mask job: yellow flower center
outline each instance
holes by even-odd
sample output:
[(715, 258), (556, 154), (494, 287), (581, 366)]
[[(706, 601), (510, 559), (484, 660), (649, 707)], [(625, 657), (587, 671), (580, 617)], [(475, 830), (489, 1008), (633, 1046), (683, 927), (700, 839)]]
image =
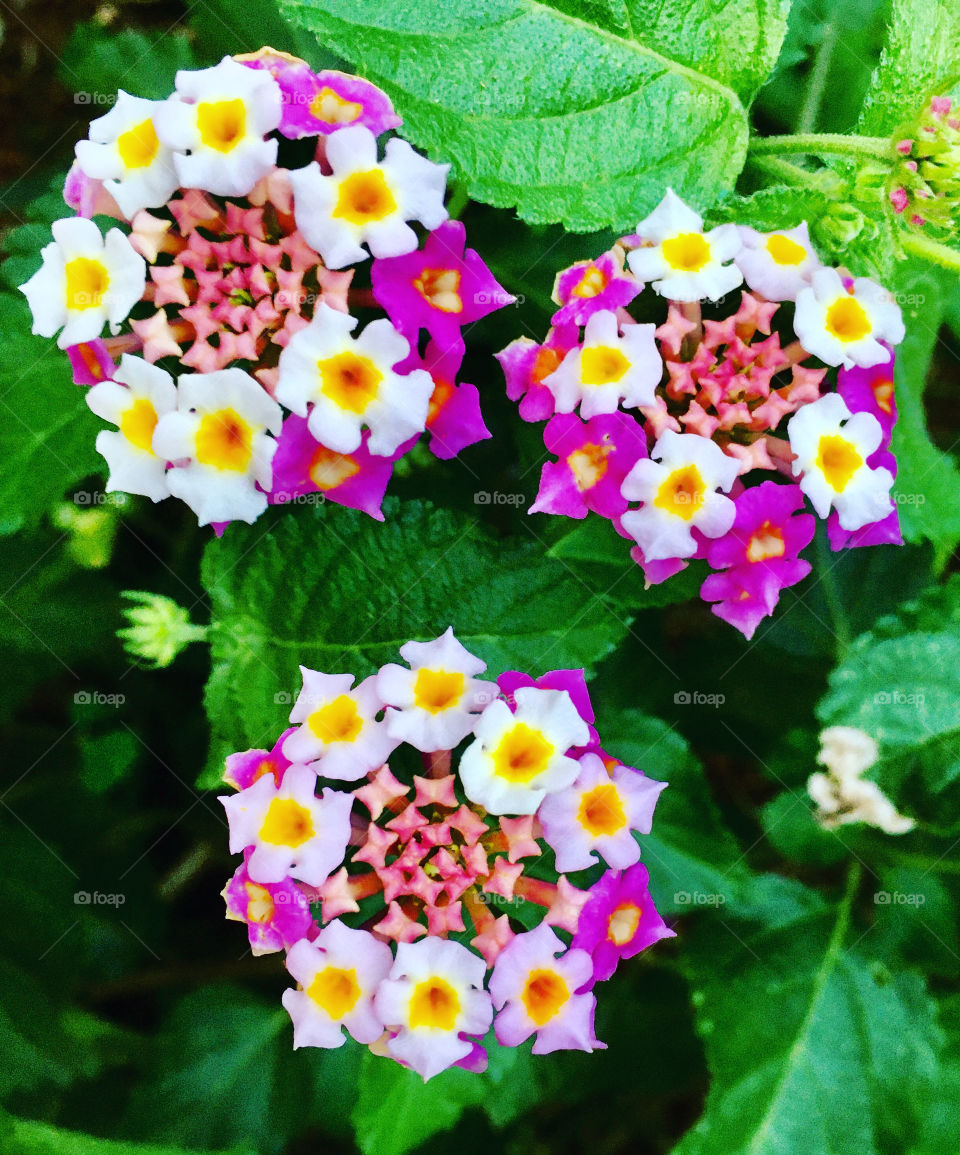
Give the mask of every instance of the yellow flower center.
[(782, 532), (767, 520), (751, 535), (746, 553), (747, 560), (752, 563), (784, 556), (786, 549)]
[(454, 1029), (460, 1010), (460, 1000), (458, 994), (450, 984), (441, 978), (435, 976), (416, 984), (409, 1005), (409, 1025), (412, 1029), (423, 1027), (449, 1031)]
[(871, 383), (876, 402), (881, 411), (889, 415), (893, 412), (894, 382), (889, 378), (880, 375)]
[(701, 233), (683, 233), (664, 241), (662, 245), (662, 251), (664, 258), (673, 269), (684, 272), (699, 272), (710, 260), (710, 246)]
[(460, 672), (451, 672), (423, 668), (418, 670), (414, 685), (415, 705), (433, 714), (439, 713), (457, 704), (463, 695), (465, 684), (464, 674)]
[(315, 832), (310, 811), (293, 799), (283, 799), (275, 798), (270, 804), (260, 831), (261, 840), (273, 844), (296, 848), (302, 845), (314, 836)]
[(311, 101), (309, 107), (310, 114), (317, 119), (328, 124), (349, 124), (356, 120), (363, 112), (362, 105), (343, 98), (329, 87), (325, 86), (318, 91)]
[(545, 377), (553, 373), (559, 366), (563, 358), (557, 349), (545, 346), (540, 348), (537, 352), (531, 372), (532, 381), (537, 384), (541, 383)]
[(159, 150), (159, 141), (152, 121), (148, 118), (119, 136), (116, 143), (121, 161), (127, 169), (137, 169), (149, 166), (154, 160)]
[(326, 744), (338, 742), (353, 742), (359, 734), (363, 725), (354, 700), (346, 694), (342, 694), (308, 716), (307, 724), (315, 737)]
[(555, 970), (537, 969), (530, 972), (521, 997), (527, 1013), (531, 1020), (538, 1026), (542, 1026), (555, 1016), (571, 996), (566, 983)]
[(108, 289), (110, 281), (109, 273), (102, 262), (90, 258), (78, 257), (65, 264), (65, 290), (66, 306), (68, 310), (81, 311), (94, 307), (100, 307), (104, 295)]
[(612, 446), (593, 443), (586, 443), (569, 455), (567, 459), (579, 492), (583, 492), (591, 488), (599, 482), (607, 471), (607, 458), (613, 450)]
[(397, 202), (380, 168), (353, 173), (340, 183), (337, 204), (332, 214), (334, 218), (343, 219), (354, 225), (362, 225), (384, 219), (397, 209)]
[(427, 418), (427, 426), (431, 425), (454, 394), (454, 387), (452, 383), (443, 379), (434, 378), (434, 389), (430, 399)]
[(641, 909), (633, 904), (620, 904), (611, 914), (608, 921), (608, 939), (618, 946), (622, 946), (629, 942), (635, 935), (641, 919)]
[(351, 456), (339, 454), (320, 445), (312, 457), (308, 472), (312, 481), (323, 491), (335, 488), (359, 472), (360, 467)]
[(844, 296), (836, 300), (828, 309), (826, 315), (826, 329), (832, 336), (845, 343), (855, 342), (867, 336), (872, 330), (872, 326), (862, 306), (852, 296)]
[(222, 470), (241, 472), (247, 469), (253, 453), (253, 431), (248, 423), (232, 408), (226, 408), (202, 417), (195, 440), (197, 462)]
[(356, 978), (355, 968), (348, 970), (330, 966), (317, 974), (306, 991), (308, 997), (334, 1020), (339, 1020), (352, 1011), (361, 996), (362, 992)]
[(276, 780), (277, 765), (272, 759), (266, 758), (260, 762), (251, 778), (249, 784), (251, 785), (266, 774), (272, 774)]
[(671, 472), (659, 488), (653, 504), (668, 513), (687, 521), (691, 520), (704, 500), (707, 490), (706, 486), (698, 469), (694, 464), (676, 469)]
[(320, 375), (322, 392), (338, 406), (355, 414), (362, 414), (377, 396), (379, 386), (384, 376), (369, 359), (350, 352), (345, 352), (317, 362), (317, 368)]
[(592, 346), (584, 349), (581, 355), (581, 383), (587, 385), (604, 385), (620, 381), (631, 367), (631, 363), (618, 348), (607, 346)]
[(775, 264), (783, 266), (796, 266), (802, 263), (806, 258), (807, 254), (803, 246), (792, 239), (780, 234), (773, 234), (767, 239), (766, 246), (768, 253)]
[(197, 107), (197, 125), (202, 143), (207, 147), (223, 153), (231, 152), (243, 138), (246, 130), (246, 109), (242, 99), (237, 99), (200, 103)]
[(586, 270), (581, 279), (574, 288), (571, 295), (580, 298), (592, 298), (600, 294), (607, 286), (608, 280), (604, 273), (595, 266), (590, 265)]
[(119, 427), (122, 435), (130, 444), (143, 451), (152, 453), (152, 438), (158, 419), (156, 409), (150, 401), (145, 399), (137, 399), (125, 410), (120, 419)]
[(615, 785), (611, 783), (604, 783), (593, 788), (582, 796), (578, 812), (578, 820), (583, 828), (593, 837), (615, 834), (625, 826), (627, 821), (620, 795)]
[(453, 269), (425, 269), (413, 283), (418, 292), (434, 307), (446, 313), (461, 313), (463, 308), (462, 299), (459, 292), (461, 280), (460, 271)]
[(248, 881), (245, 885), (247, 897), (247, 921), (260, 924), (270, 921), (274, 913), (274, 903), (269, 891), (254, 882)]
[(497, 776), (511, 783), (527, 783), (544, 771), (555, 751), (553, 745), (538, 731), (523, 723), (515, 723), (501, 739), (493, 754), (494, 772)]
[(835, 492), (842, 493), (855, 473), (864, 463), (863, 458), (851, 443), (839, 435), (823, 435), (819, 440), (816, 466), (821, 471), (827, 482)]

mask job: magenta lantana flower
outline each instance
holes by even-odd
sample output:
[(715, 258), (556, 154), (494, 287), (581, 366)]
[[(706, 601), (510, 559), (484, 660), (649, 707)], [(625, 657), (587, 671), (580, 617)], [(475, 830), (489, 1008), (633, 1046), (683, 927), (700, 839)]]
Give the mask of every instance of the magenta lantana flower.
[(810, 572), (810, 564), (797, 555), (809, 544), (815, 532), (815, 518), (799, 511), (803, 508), (803, 495), (797, 485), (764, 482), (758, 487), (744, 491), (736, 500), (736, 518), (728, 534), (707, 544), (706, 557), (712, 568), (724, 571), (709, 576), (703, 583), (700, 594), (707, 602), (715, 602), (712, 612), (736, 627), (749, 639), (762, 619), (773, 613), (782, 589), (798, 583)]
[(661, 919), (648, 890), (649, 874), (646, 866), (638, 862), (625, 871), (608, 871), (589, 891), (590, 896), (581, 913), (577, 931), (572, 940), (572, 948), (585, 950), (592, 957), (593, 973), (590, 985), (611, 978), (620, 960), (631, 958), (656, 942), (676, 935)]
[(426, 422), (426, 431), (429, 436), (429, 450), (440, 460), (450, 460), (465, 448), (491, 436), (481, 414), (479, 390), (474, 385), (456, 381), (466, 348), (458, 336), (454, 342), (444, 347), (432, 340), (428, 343), (423, 356), (414, 348), (406, 359), (398, 365), (398, 371), (405, 372), (421, 368), (429, 373), (435, 385), (429, 401)]
[[(539, 676), (508, 670), (495, 683), (479, 680), (485, 663), (446, 630), (439, 638), (402, 645), (404, 665), (388, 663), (356, 688), (351, 674), (326, 675), (302, 667), (305, 682), (290, 719), (300, 723), (272, 747), (230, 756), (227, 779), (243, 788), (225, 802), (232, 850), (245, 858), (224, 892), (230, 917), (245, 921), (255, 953), (284, 949), (297, 987), (282, 996), (293, 1023), (295, 1046), (339, 1047), (345, 1033), (428, 1079), (453, 1065), (477, 1073), (488, 1065), (483, 1039), (497, 1007), (496, 1035), (502, 1046), (517, 1045), (535, 1033), (534, 1053), (603, 1047), (594, 1034), (596, 963), (598, 904), (605, 869), (635, 863), (661, 784), (603, 751), (583, 670), (551, 670)], [(645, 891), (641, 898), (631, 870), (622, 899), (604, 922), (621, 954), (641, 949), (631, 902), (643, 904), (642, 945), (668, 934)], [(589, 943), (566, 950), (558, 931)], [(565, 870), (587, 871), (574, 886)], [(287, 760), (315, 756), (312, 767)], [(572, 822), (570, 837), (557, 833)]]
[(428, 235), (423, 249), (405, 255), (375, 260), (371, 268), (371, 278), (374, 296), (398, 329), (414, 343), (420, 329), (426, 329), (442, 348), (458, 341), (461, 328), (478, 320), (515, 299), (498, 284), (486, 264), (474, 250), (465, 249), (466, 231), (461, 221), (447, 220)]
[(222, 892), (227, 908), (226, 918), (246, 922), (252, 954), (259, 955), (290, 949), (296, 942), (307, 937), (315, 929), (308, 898), (290, 877), (285, 877), (278, 882), (258, 882), (250, 877), (247, 866), (251, 851), (244, 851), (244, 860)]
[(646, 435), (642, 426), (629, 413), (618, 412), (596, 416), (585, 423), (573, 414), (556, 414), (548, 423), (544, 432), (545, 445), (559, 460), (543, 465), (538, 495), (530, 511), (565, 515), (583, 519), (591, 510), (612, 520), (627, 511), (628, 503), (621, 493), (622, 483), (636, 462), (647, 455)]
[(624, 271), (624, 251), (619, 245), (595, 260), (577, 262), (557, 275), (552, 298), (559, 307), (552, 317), (552, 324), (556, 326), (573, 323), (583, 327), (595, 312), (607, 310), (615, 311), (630, 304), (644, 287), (630, 273)]
[(570, 324), (552, 329), (545, 342), (541, 346), (526, 337), (517, 338), (496, 356), (504, 372), (509, 399), (520, 401), (519, 413), (524, 420), (532, 422), (548, 419), (557, 410), (553, 392), (543, 383), (545, 378), (557, 370), (568, 353), (579, 345), (579, 331), (576, 325)]
[(267, 498), (271, 504), (301, 503), (309, 500), (310, 495), (319, 494), (323, 499), (363, 511), (380, 522), (384, 520), (381, 507), (396, 461), (409, 449), (409, 443), (400, 446), (394, 454), (385, 456), (371, 454), (368, 448), (370, 430), (363, 431), (360, 447), (349, 453), (339, 453), (324, 446), (313, 437), (306, 418), (291, 414), (284, 421), (273, 463), (273, 487)]

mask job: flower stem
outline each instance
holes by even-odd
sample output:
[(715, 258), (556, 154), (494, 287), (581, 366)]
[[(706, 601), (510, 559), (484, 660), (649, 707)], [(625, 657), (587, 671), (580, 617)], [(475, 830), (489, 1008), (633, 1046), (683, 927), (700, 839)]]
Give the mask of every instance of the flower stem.
[(828, 20), (823, 29), (823, 37), (817, 49), (812, 70), (797, 123), (798, 132), (809, 133), (816, 127), (836, 42), (837, 30), (835, 23)]
[(919, 234), (906, 234), (901, 236), (901, 243), (905, 251), (939, 265), (955, 273), (960, 273), (960, 252), (950, 246)]
[(850, 134), (831, 134), (799, 133), (797, 134), (773, 136), (755, 139), (750, 146), (750, 151), (755, 155), (794, 153), (813, 155), (837, 155), (891, 159), (893, 155), (893, 142), (885, 137), (869, 137)]
[(823, 184), (819, 174), (802, 168), (795, 164), (780, 157), (772, 155), (768, 156), (761, 155), (750, 158), (751, 163), (762, 172), (766, 173), (790, 185), (823, 190)]

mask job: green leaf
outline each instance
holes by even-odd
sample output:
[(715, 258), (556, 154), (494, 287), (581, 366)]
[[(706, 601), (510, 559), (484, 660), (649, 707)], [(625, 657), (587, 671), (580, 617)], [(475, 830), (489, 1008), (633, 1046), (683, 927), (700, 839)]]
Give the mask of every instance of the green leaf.
[(167, 98), (173, 90), (175, 73), (180, 69), (194, 69), (200, 66), (189, 38), (183, 29), (172, 28), (163, 36), (149, 36), (133, 28), (108, 29), (95, 21), (76, 25), (65, 47), (60, 71), (63, 82), (82, 98), (77, 101), (79, 106), (90, 105), (96, 117), (108, 111), (119, 88), (139, 97), (162, 100)]
[(203, 581), (212, 601), (212, 673), (206, 692), (207, 710), (214, 729), (214, 750), (204, 784), (216, 785), (225, 753), (273, 742), (283, 729), (300, 685), (299, 664), (327, 672), (352, 672), (360, 680), (385, 662), (397, 660), (398, 647), (411, 638), (430, 639), (452, 625), (462, 643), (488, 663), (492, 676), (512, 667), (539, 674), (553, 668), (590, 666), (611, 650), (629, 628), (629, 618), (609, 608), (567, 565), (545, 559), (539, 542), (528, 539), (495, 539), (474, 520), (416, 502), (389, 501), (384, 526), (357, 512), (336, 507), (276, 511), (253, 527), (232, 525), (222, 540), (209, 543), (203, 562)]
[(901, 810), (936, 828), (950, 829), (960, 823), (960, 577), (954, 576), (945, 587), (937, 587), (893, 617), (881, 619), (873, 630), (858, 638), (830, 678), (830, 689), (816, 710), (823, 725), (844, 724), (864, 729), (879, 743), (881, 759), (870, 772)]
[(857, 130), (868, 135), (890, 135), (912, 123), (930, 97), (945, 92), (960, 80), (960, 10), (952, 0), (893, 0), (888, 40), (872, 79)]
[(759, 190), (748, 196), (728, 196), (708, 216), (709, 225), (714, 225), (729, 222), (752, 227), (761, 231), (770, 231), (791, 228), (806, 220), (812, 227), (830, 203), (828, 192), (813, 188), (780, 185)]
[(743, 104), (728, 83), (736, 81), (747, 95), (779, 45), (783, 7), (779, 0), (735, 0), (721, 6), (709, 0), (689, 0), (653, 18), (646, 2), (575, 4), (567, 0), (466, 0), (453, 6), (438, 0), (356, 0), (349, 7), (332, 0), (283, 0), (282, 9), (390, 94), (405, 119), (404, 133), (438, 160), (448, 160), (473, 198), (500, 207), (515, 207), (529, 223), (561, 222), (576, 232), (610, 226), (629, 230), (657, 204), (668, 184), (691, 203), (704, 208), (734, 184), (744, 161), (748, 126)]
[(405, 1155), (429, 1137), (452, 1127), (467, 1107), (482, 1105), (489, 1089), (484, 1078), (452, 1067), (425, 1083), (417, 1073), (367, 1051), (362, 1058), (356, 1093), (356, 1105), (352, 1115), (357, 1143), (364, 1155)]
[(895, 488), (903, 536), (908, 541), (927, 539), (934, 543), (939, 564), (943, 564), (960, 541), (960, 471), (954, 458), (938, 449), (931, 441), (927, 432), (923, 398), (943, 311), (945, 274), (926, 266), (907, 265), (897, 276), (897, 289), (907, 329), (906, 339), (897, 350), (895, 372), (898, 418), (891, 445), (899, 466)]
[(847, 949), (852, 890), (837, 913), (815, 914), (772, 930), (734, 934), (716, 922), (687, 937), (687, 951), (698, 1030), (703, 1038), (713, 1078), (703, 1117), (674, 1150), (676, 1155), (864, 1155), (901, 1149), (918, 1127), (917, 1099), (933, 1087), (940, 1041), (933, 1005), (917, 975), (893, 974), (870, 958), (868, 936), (859, 950)]
[(940, 1024), (947, 1034), (947, 1043), (942, 1058), (942, 1074), (924, 1106), (923, 1124), (914, 1144), (909, 1147), (909, 1155), (955, 1155), (960, 1148), (960, 1114), (957, 1110), (957, 1104), (960, 1099), (960, 995), (952, 994), (940, 1002)]
[[(191, 1155), (184, 1148), (104, 1139), (38, 1122), (31, 1122), (18, 1119), (8, 1119), (9, 1130), (4, 1130), (4, 1123), (0, 1120), (0, 1137), (5, 1155)], [(246, 1146), (232, 1148), (229, 1152), (221, 1150), (221, 1155), (253, 1155), (252, 1149)]]

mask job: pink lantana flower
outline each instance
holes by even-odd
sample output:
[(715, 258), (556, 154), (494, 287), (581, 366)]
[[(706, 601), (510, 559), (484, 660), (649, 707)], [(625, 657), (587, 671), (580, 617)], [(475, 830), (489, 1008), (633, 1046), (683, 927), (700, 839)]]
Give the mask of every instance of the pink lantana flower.
[(593, 974), (590, 984), (609, 979), (616, 969), (620, 959), (631, 958), (659, 940), (675, 936), (675, 932), (666, 925), (656, 909), (648, 888), (649, 878), (647, 868), (639, 861), (624, 872), (608, 871), (590, 890), (590, 898), (582, 910), (577, 930), (571, 945), (573, 949), (582, 949), (589, 953), (593, 962)]
[(706, 544), (706, 556), (711, 567), (725, 572), (709, 575), (700, 590), (704, 601), (715, 602), (711, 612), (739, 629), (749, 641), (761, 620), (774, 612), (782, 589), (799, 583), (811, 570), (810, 564), (797, 556), (814, 537), (815, 520), (810, 514), (798, 512), (804, 507), (803, 494), (796, 484), (780, 484), (769, 481), (743, 492), (736, 500), (735, 521), (730, 531), (723, 537)]
[(587, 688), (584, 668), (576, 669), (553, 670), (535, 679), (528, 674), (518, 671), (506, 671), (497, 680), (498, 687), (505, 697), (511, 709), (516, 708), (516, 691), (521, 688), (530, 687), (542, 690), (564, 691), (568, 694), (577, 712), (590, 729), (590, 742), (596, 740), (596, 731), (592, 729), (595, 713)]
[(434, 389), (429, 401), (426, 423), (426, 430), (430, 436), (428, 447), (435, 457), (442, 460), (452, 459), (464, 448), (491, 437), (481, 414), (479, 391), (474, 385), (456, 381), (466, 348), (458, 336), (455, 341), (443, 348), (435, 341), (429, 342), (422, 358), (414, 346), (408, 357), (397, 366), (397, 371), (407, 373), (421, 368), (429, 373), (434, 383)]
[(557, 274), (552, 299), (560, 306), (551, 319), (555, 326), (573, 323), (583, 327), (594, 313), (606, 310), (615, 311), (630, 304), (645, 286), (624, 269), (624, 250), (617, 244), (612, 250), (591, 261), (580, 261)]
[(293, 728), (288, 728), (280, 737), (271, 750), (255, 749), (231, 754), (226, 759), (224, 775), (224, 781), (238, 790), (245, 790), (267, 773), (273, 776), (277, 786), (281, 785), (284, 774), (292, 763), (283, 753), (282, 746), (287, 737), (293, 732)]
[(236, 58), (249, 67), (269, 71), (281, 89), (283, 115), (278, 130), (290, 139), (329, 134), (349, 125), (361, 124), (376, 135), (397, 127), (402, 123), (385, 92), (362, 78), (334, 70), (326, 70), (316, 73), (302, 60), (272, 49), (264, 49), (256, 53)]
[(642, 772), (620, 764), (609, 770), (598, 755), (589, 752), (580, 759), (580, 774), (570, 787), (547, 795), (537, 811), (547, 842), (555, 850), (557, 869), (564, 873), (596, 866), (598, 853), (611, 868), (624, 869), (639, 860), (641, 850), (632, 832), (649, 834), (657, 798), (667, 784), (646, 777)]
[(461, 221), (447, 220), (430, 233), (423, 248), (403, 255), (375, 260), (370, 271), (374, 296), (398, 329), (414, 343), (420, 330), (425, 328), (442, 347), (458, 342), (461, 327), (474, 322), (514, 300), (499, 284), (478, 254), (472, 249), (465, 249), (466, 231)]
[(647, 455), (646, 435), (641, 425), (629, 414), (619, 411), (612, 414), (597, 415), (585, 423), (573, 414), (557, 414), (549, 421), (544, 432), (545, 447), (559, 459), (543, 466), (538, 495), (529, 512), (560, 514), (581, 519), (591, 510), (612, 520), (627, 511), (628, 503), (621, 493), (622, 483), (636, 462)]
[(384, 456), (371, 454), (367, 446), (371, 435), (370, 429), (362, 431), (361, 444), (352, 453), (339, 453), (321, 444), (311, 434), (307, 418), (291, 414), (284, 421), (273, 463), (273, 485), (268, 497), (269, 504), (301, 503), (306, 496), (319, 493), (325, 499), (366, 513), (378, 521), (383, 521), (382, 504), (396, 461), (408, 451), (412, 442), (403, 443), (392, 455)]
[(593, 966), (589, 953), (579, 949), (566, 950), (563, 943), (550, 927), (543, 923), (534, 930), (516, 936), (498, 957), (489, 985), (494, 1004), (499, 1012), (494, 1023), (497, 1040), (504, 1046), (517, 1046), (534, 1034), (533, 1054), (540, 1055), (563, 1049), (575, 1049), (589, 1052), (606, 1046), (595, 1038), (594, 1025), (596, 998), (592, 993), (577, 993), (592, 980)]
[(72, 368), (74, 384), (92, 386), (108, 380), (112, 380), (117, 367), (103, 340), (97, 339), (68, 347), (66, 351)]
[(308, 936), (314, 925), (309, 902), (304, 894), (291, 878), (284, 878), (275, 883), (258, 883), (250, 877), (247, 866), (251, 851), (244, 851), (244, 860), (222, 891), (227, 910), (226, 918), (247, 923), (251, 950), (254, 955), (261, 955), (287, 949)]
[(568, 353), (579, 345), (580, 334), (578, 326), (572, 323), (551, 329), (546, 341), (540, 346), (526, 337), (517, 338), (496, 356), (506, 377), (506, 389), (509, 399), (520, 402), (519, 413), (522, 419), (529, 422), (546, 420), (556, 411), (556, 404), (553, 392), (542, 382), (557, 370)]

